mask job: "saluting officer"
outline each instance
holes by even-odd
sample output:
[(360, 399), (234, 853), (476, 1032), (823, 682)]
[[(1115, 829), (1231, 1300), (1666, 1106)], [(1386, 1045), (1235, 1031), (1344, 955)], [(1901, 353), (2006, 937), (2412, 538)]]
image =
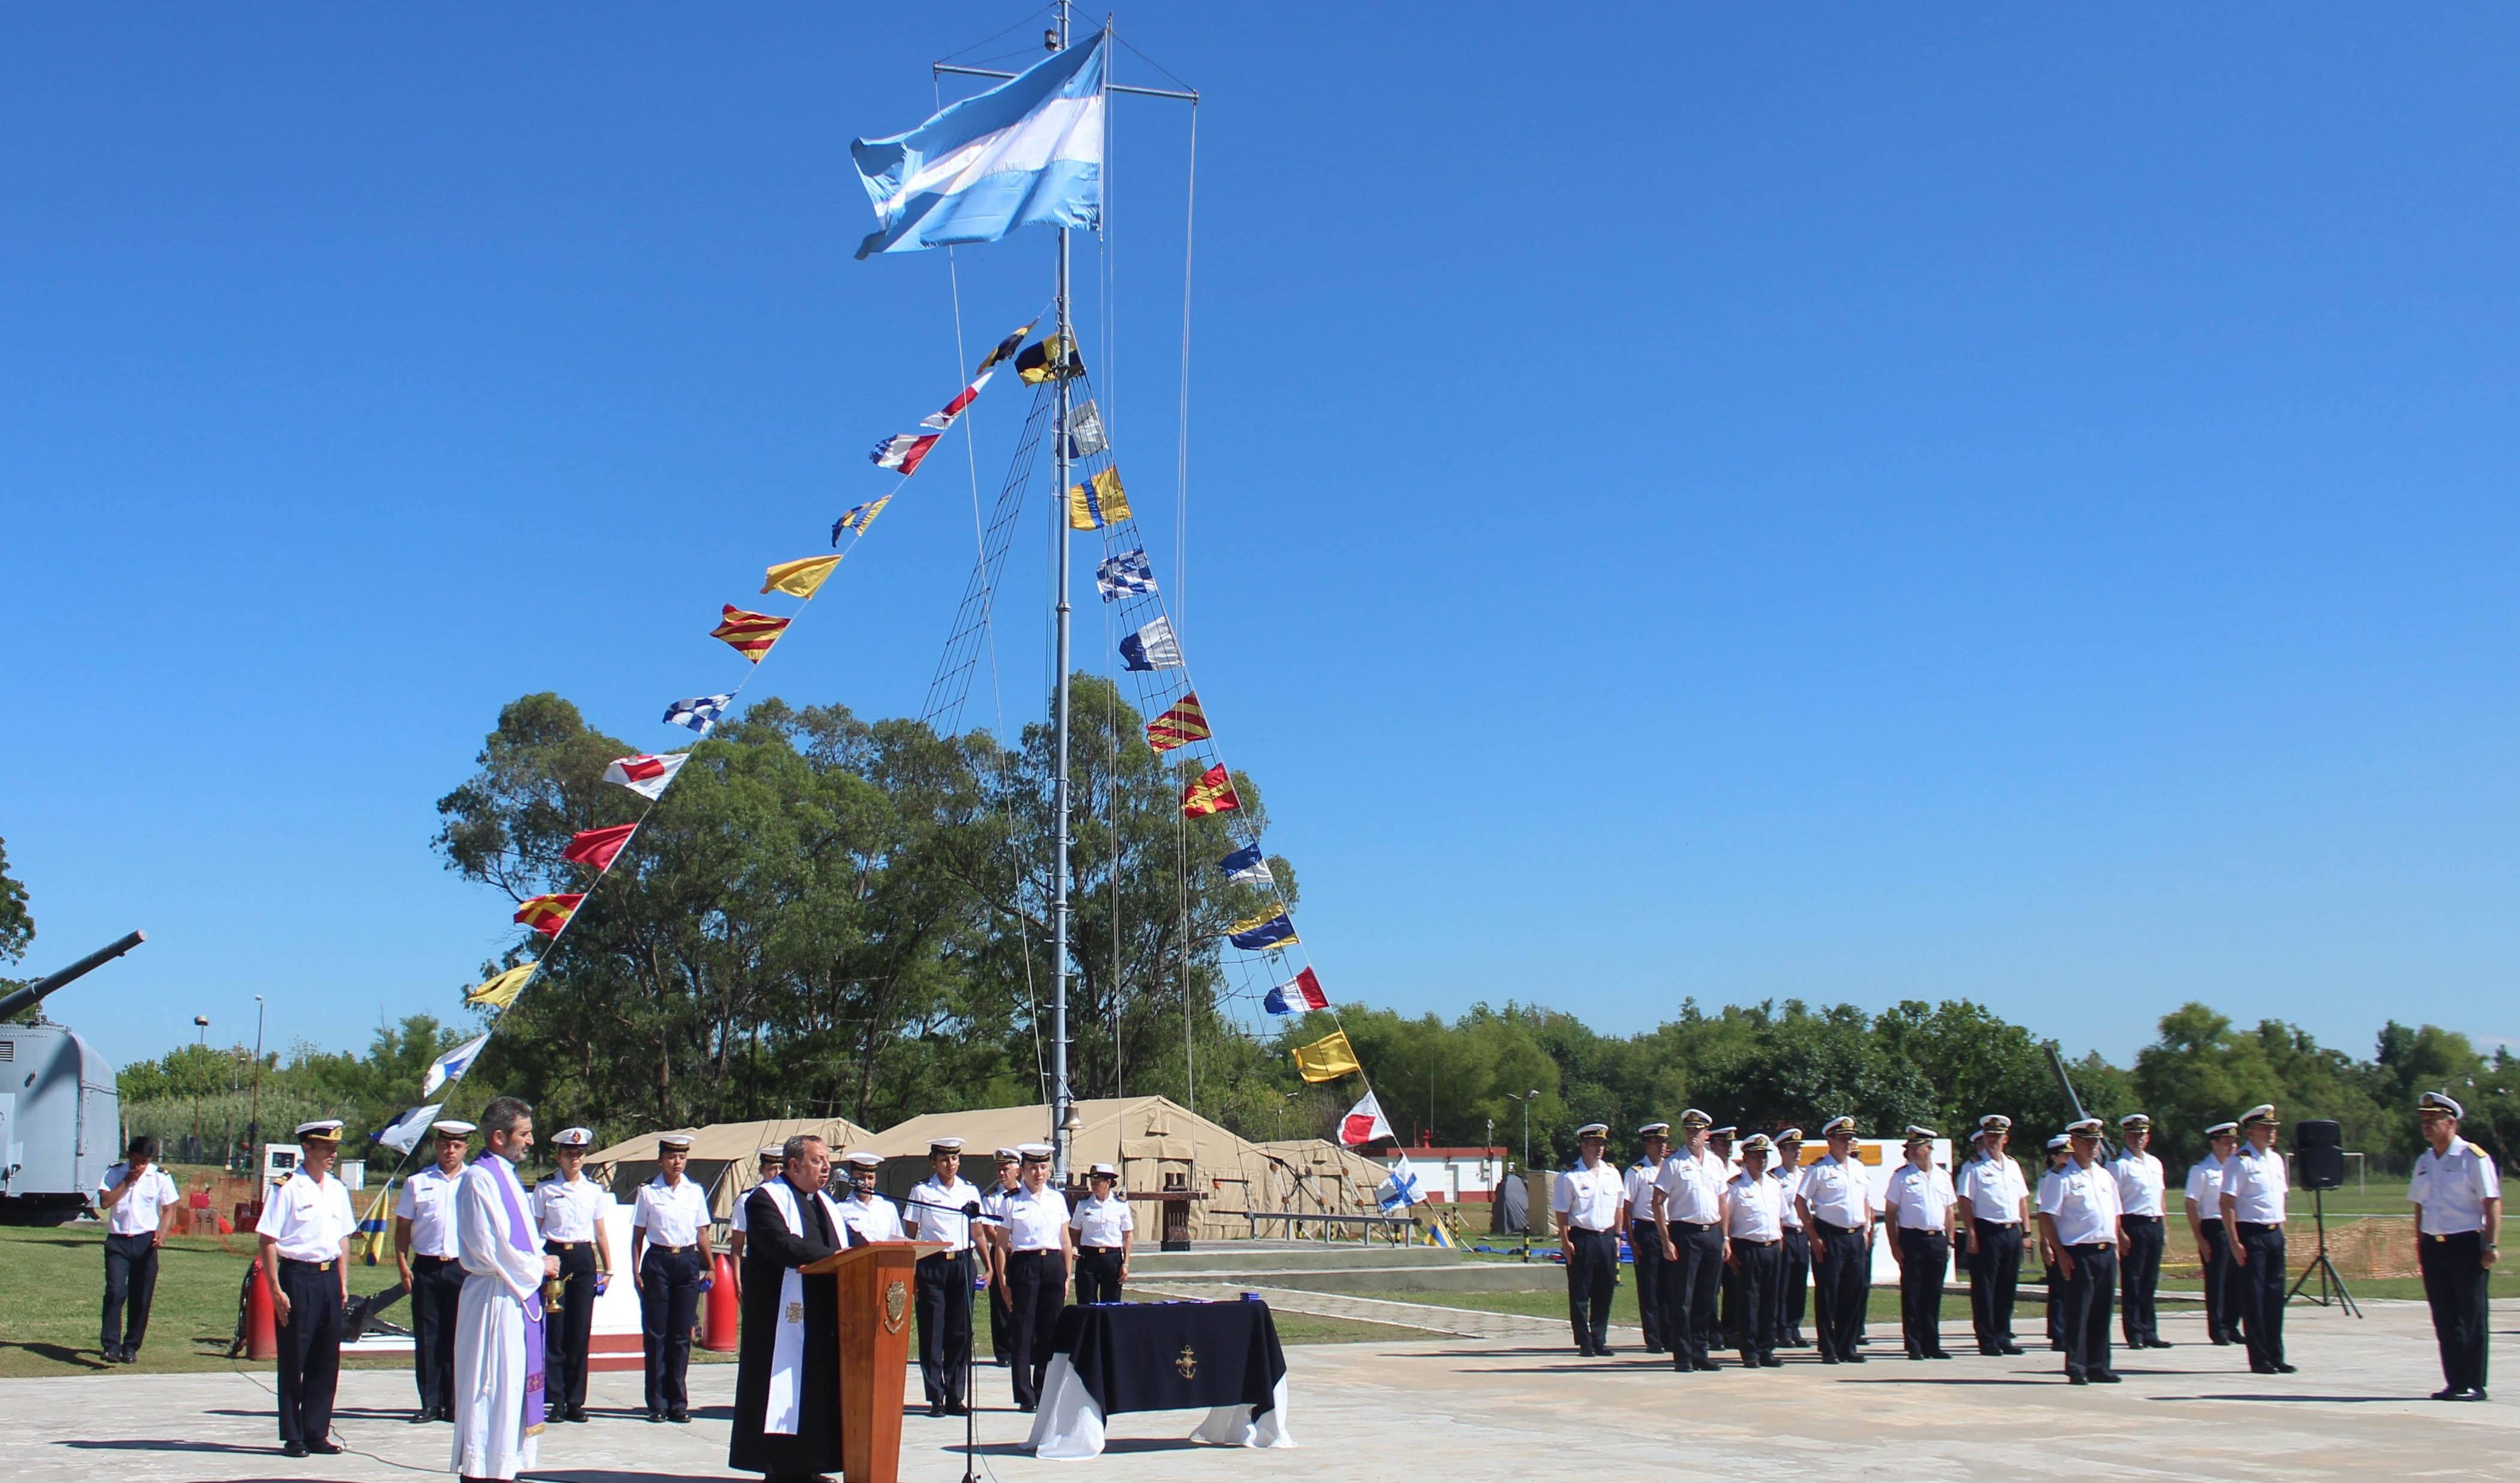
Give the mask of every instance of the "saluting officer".
[(685, 1175), (692, 1140), (688, 1135), (670, 1134), (658, 1138), (658, 1174), (636, 1191), (632, 1221), (632, 1277), (640, 1296), (647, 1420), (689, 1422), (687, 1376), (692, 1336), (701, 1285), (713, 1264), (711, 1218), (704, 1191)]
[(2254, 1373), (2293, 1372), (2297, 1368), (2284, 1359), (2282, 1325), (2285, 1290), (2285, 1221), (2289, 1180), (2284, 1158), (2273, 1146), (2280, 1124), (2273, 1104), (2261, 1104), (2244, 1113), (2238, 1122), (2245, 1141), (2225, 1167), (2221, 1198), (2227, 1229), (2230, 1233), (2242, 1329)]
[(2122, 1252), (2120, 1274), (2123, 1336), (2129, 1350), (2174, 1347), (2159, 1335), (2155, 1297), (2166, 1241), (2166, 1172), (2160, 1160), (2148, 1151), (2152, 1129), (2149, 1115), (2136, 1111), (2119, 1119), (2121, 1151), (2107, 1166), (2117, 1183), (2121, 1208)]
[(1778, 1368), (1775, 1288), (1780, 1273), (1780, 1249), (1783, 1232), (1779, 1184), (1768, 1176), (1768, 1161), (1774, 1146), (1765, 1135), (1753, 1135), (1741, 1145), (1739, 1173), (1727, 1183), (1725, 1197), (1728, 1267), (1735, 1280), (1740, 1326), (1738, 1348), (1743, 1368)]
[(1665, 1267), (1659, 1231), (1652, 1220), (1653, 1184), (1669, 1151), (1669, 1123), (1649, 1122), (1638, 1130), (1643, 1153), (1625, 1173), (1621, 1222), (1633, 1257), (1638, 1306), (1647, 1353), (1666, 1353), (1662, 1307)]
[(1948, 1173), (1932, 1163), (1932, 1145), (1939, 1133), (1912, 1124), (1905, 1131), (1905, 1162), (1892, 1174), (1884, 1198), (1884, 1217), (1894, 1229), (1892, 1252), (1901, 1279), (1903, 1342), (1909, 1360), (1952, 1359), (1940, 1340), (1939, 1314), (1943, 1282), (1950, 1264), (1950, 1224), (1957, 1196)]
[(1571, 1324), (1579, 1356), (1609, 1356), (1608, 1327), (1618, 1270), (1618, 1222), (1625, 1190), (1625, 1175), (1603, 1157), (1608, 1139), (1608, 1125), (1595, 1121), (1578, 1128), (1579, 1161), (1556, 1179), (1552, 1205), (1565, 1268)]
[(1076, 1242), (1075, 1281), (1078, 1304), (1120, 1302), (1134, 1240), (1134, 1218), (1129, 1201), (1115, 1193), (1118, 1171), (1109, 1163), (1096, 1163), (1088, 1170), (1089, 1195), (1076, 1203), (1070, 1219)]
[(2209, 1338), (2215, 1345), (2228, 1345), (2240, 1342), (2236, 1302), (2237, 1284), (2220, 1199), (2224, 1168), (2235, 1149), (2238, 1139), (2236, 1122), (2222, 1122), (2206, 1129), (2207, 1152), (2192, 1165), (2186, 1177), (2184, 1206), (2201, 1269)]
[(420, 1405), (410, 1419), (414, 1424), (452, 1419), (457, 1319), (466, 1274), (458, 1259), (455, 1191), (466, 1167), (468, 1141), (476, 1128), (472, 1123), (449, 1119), (432, 1123), (436, 1161), (405, 1179), (394, 1208), (394, 1250), (402, 1281), (409, 1293), (413, 1316), (415, 1372)]
[(944, 1243), (949, 1249), (920, 1257), (916, 1270), (916, 1299), (922, 1377), (930, 1416), (968, 1413), (966, 1383), (971, 1352), (975, 1248), (987, 1232), (971, 1212), (980, 1205), (980, 1191), (960, 1177), (961, 1137), (932, 1139), (928, 1152), (931, 1176), (913, 1189), (907, 1223), (916, 1240)]
[(1009, 1255), (1010, 1302), (1014, 1325), (1011, 1346), (1012, 1392), (1019, 1411), (1036, 1412), (1059, 1314), (1063, 1308), (1072, 1238), (1067, 1201), (1060, 1191), (1047, 1186), (1054, 1150), (1048, 1144), (1021, 1145), (1021, 1184), (1003, 1198)]
[(1829, 1151), (1807, 1167), (1799, 1201), (1804, 1224), (1811, 1234), (1816, 1335), (1823, 1364), (1866, 1362), (1858, 1343), (1869, 1288), (1869, 1249), (1873, 1210), (1868, 1178), (1855, 1151), (1856, 1120), (1842, 1115), (1825, 1123), (1821, 1131)]
[(2480, 1402), (2487, 1400), (2490, 1270), (2497, 1264), (2501, 1203), (2496, 1161), (2456, 1132), (2464, 1108), (2445, 1092), (2426, 1092), (2418, 1098), (2419, 1120), (2428, 1147), (2417, 1157), (2408, 1194), (2417, 1208), (2417, 1256), (2439, 1346), (2446, 1386), (2432, 1395), (2435, 1400)]
[(1681, 1115), (1684, 1145), (1667, 1158), (1655, 1184), (1654, 1214), (1666, 1263), (1664, 1275), (1664, 1333), (1671, 1346), (1675, 1371), (1713, 1371), (1718, 1367), (1710, 1352), (1715, 1341), (1719, 1280), (1724, 1258), (1722, 1192), (1728, 1174), (1709, 1146), (1711, 1117), (1692, 1107)]
[(1804, 1347), (1807, 1343), (1802, 1330), (1810, 1280), (1810, 1255), (1807, 1231), (1802, 1224), (1799, 1201), (1803, 1180), (1801, 1158), (1802, 1129), (1790, 1126), (1774, 1137), (1776, 1163), (1769, 1176), (1779, 1185), (1779, 1217), (1782, 1230), (1776, 1299), (1775, 1339), (1778, 1347)]
[(105, 1252), (107, 1282), (102, 1315), (101, 1353), (107, 1363), (135, 1364), (148, 1326), (164, 1233), (173, 1221), (180, 1196), (172, 1179), (157, 1164), (158, 1143), (146, 1134), (130, 1139), (124, 1160), (106, 1170), (97, 1194), (107, 1222)]
[(2001, 1113), (1982, 1116), (1975, 1138), (1977, 1149), (1964, 1164), (1957, 1181), (1956, 1235), (1969, 1278), (1973, 1328), (1982, 1356), (2023, 1355), (2012, 1334), (2011, 1322), (2028, 1224), (2029, 1188), (2019, 1166), (2007, 1153), (2010, 1119)]
[(2072, 1383), (2116, 1383), (2119, 1379), (2111, 1365), (2109, 1310), (2122, 1242), (2117, 1178), (2096, 1158), (2104, 1125), (2095, 1117), (2068, 1125), (2069, 1162), (2042, 1180), (2038, 1202), (2042, 1237), (2062, 1280), (2060, 1314), (2065, 1371)]
[(561, 1313), (546, 1320), (547, 1417), (571, 1422), (586, 1422), (585, 1403), (594, 1305), (608, 1284), (612, 1259), (602, 1214), (613, 1204), (608, 1190), (583, 1174), (583, 1164), (593, 1141), (592, 1131), (581, 1126), (562, 1130), (553, 1140), (559, 1171), (538, 1183), (533, 1193), (534, 1214), (545, 1251), (561, 1263)]
[(338, 1374), (342, 1315), (347, 1295), (347, 1244), (358, 1225), (345, 1185), (331, 1175), (343, 1124), (336, 1118), (298, 1124), (299, 1165), (269, 1191), (257, 1225), (261, 1264), (276, 1321), (279, 1430), (284, 1456), (334, 1455), (343, 1450), (329, 1437)]
[(1015, 1324), (1012, 1305), (1011, 1257), (1004, 1207), (1006, 1199), (1020, 1187), (1021, 1154), (1015, 1147), (1001, 1147), (995, 1150), (996, 1179), (981, 1196), (984, 1232), (983, 1258), (988, 1264), (990, 1324), (993, 1361), (1001, 1366), (1011, 1366)]

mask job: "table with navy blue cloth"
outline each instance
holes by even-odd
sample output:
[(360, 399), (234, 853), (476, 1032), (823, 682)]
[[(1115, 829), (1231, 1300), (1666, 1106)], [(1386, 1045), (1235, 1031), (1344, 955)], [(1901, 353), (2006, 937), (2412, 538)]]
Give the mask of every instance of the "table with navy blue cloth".
[(1104, 1417), (1121, 1413), (1203, 1409), (1210, 1414), (1192, 1436), (1225, 1445), (1291, 1447), (1285, 1425), (1286, 1365), (1269, 1306), (1257, 1301), (1072, 1304), (1059, 1317), (1030, 1446), (1038, 1457), (1077, 1461), (1102, 1452)]

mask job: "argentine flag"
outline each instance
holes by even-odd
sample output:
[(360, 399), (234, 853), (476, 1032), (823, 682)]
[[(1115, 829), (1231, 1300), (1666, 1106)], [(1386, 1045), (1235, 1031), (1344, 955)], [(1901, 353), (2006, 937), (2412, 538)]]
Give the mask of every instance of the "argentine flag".
[(1099, 229), (1104, 127), (1105, 36), (1099, 34), (1058, 53), (1016, 77), (948, 108), (908, 133), (879, 141), (855, 140), (850, 148), (881, 228), (864, 240), (856, 255), (995, 241), (1016, 227), (1035, 224)]

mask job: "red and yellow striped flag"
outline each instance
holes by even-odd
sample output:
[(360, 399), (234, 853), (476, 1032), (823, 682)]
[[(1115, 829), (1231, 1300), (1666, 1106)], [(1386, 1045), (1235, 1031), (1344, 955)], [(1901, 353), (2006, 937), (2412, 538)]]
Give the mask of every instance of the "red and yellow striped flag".
[(1145, 729), (1150, 747), (1158, 753), (1194, 742), (1208, 740), (1212, 735), (1195, 693), (1191, 691), (1160, 716), (1146, 723)]
[(723, 640), (752, 662), (758, 663), (776, 643), (791, 620), (741, 609), (725, 604), (721, 625), (712, 631), (710, 636)]
[(584, 898), (585, 893), (559, 893), (536, 896), (521, 902), (513, 920), (518, 923), (526, 924), (543, 935), (555, 938)]
[(1187, 819), (1238, 810), (1239, 802), (1226, 768), (1221, 763), (1207, 769), (1200, 777), (1186, 787), (1183, 795), (1182, 812)]

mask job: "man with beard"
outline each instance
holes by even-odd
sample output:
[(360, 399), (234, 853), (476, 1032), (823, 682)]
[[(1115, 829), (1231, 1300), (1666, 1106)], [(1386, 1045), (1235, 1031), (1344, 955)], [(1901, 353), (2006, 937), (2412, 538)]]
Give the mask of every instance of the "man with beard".
[(745, 1199), (747, 1237), (741, 1282), (742, 1326), (729, 1466), (778, 1479), (812, 1479), (842, 1467), (839, 1430), (837, 1278), (832, 1275), (806, 1276), (797, 1270), (845, 1248), (848, 1238), (839, 1213), (825, 1191), (832, 1164), (822, 1139), (801, 1134), (783, 1145), (782, 1174), (758, 1184)]

